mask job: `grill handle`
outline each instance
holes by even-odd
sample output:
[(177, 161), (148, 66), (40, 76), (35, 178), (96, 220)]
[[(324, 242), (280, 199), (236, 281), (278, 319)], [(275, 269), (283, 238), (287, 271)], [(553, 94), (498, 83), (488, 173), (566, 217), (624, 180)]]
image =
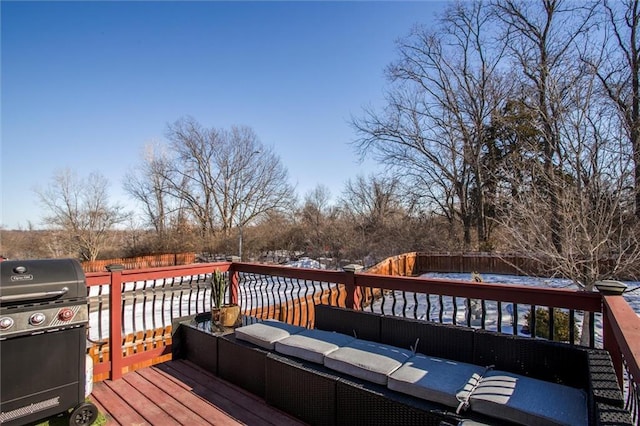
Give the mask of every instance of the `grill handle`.
[(68, 287), (63, 287), (61, 290), (55, 291), (42, 292), (25, 294), (12, 295), (0, 296), (0, 303), (7, 302), (25, 301), (29, 300), (38, 299), (45, 299), (62, 296), (66, 294), (69, 290)]

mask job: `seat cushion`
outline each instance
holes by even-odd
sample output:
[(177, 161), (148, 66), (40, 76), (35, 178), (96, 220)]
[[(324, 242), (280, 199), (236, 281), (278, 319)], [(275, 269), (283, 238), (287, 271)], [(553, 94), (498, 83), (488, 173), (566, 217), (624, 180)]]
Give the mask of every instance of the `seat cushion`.
[(387, 385), (387, 376), (397, 369), (405, 362), (413, 356), (413, 352), (392, 346), (363, 340), (357, 339), (347, 345), (327, 354), (324, 358), (324, 365), (334, 370), (375, 383)]
[(471, 390), (476, 386), (486, 369), (475, 365), (417, 354), (411, 358), (399, 368), (389, 375), (387, 388), (430, 401), (436, 402), (456, 409), (462, 401), (466, 401)]
[(354, 341), (354, 337), (335, 332), (313, 329), (309, 329), (275, 342), (275, 350), (280, 353), (292, 356), (320, 364), (323, 364), (324, 356)]
[(588, 412), (586, 395), (584, 391), (570, 387), (501, 371), (490, 371), (484, 375), (479, 384), (472, 392), (469, 399), (470, 409), (475, 412), (526, 425), (588, 425)]
[(235, 337), (240, 340), (244, 340), (253, 344), (269, 350), (273, 350), (276, 342), (283, 339), (306, 330), (306, 328), (285, 323), (273, 320), (265, 320), (265, 321), (241, 327), (235, 329)]

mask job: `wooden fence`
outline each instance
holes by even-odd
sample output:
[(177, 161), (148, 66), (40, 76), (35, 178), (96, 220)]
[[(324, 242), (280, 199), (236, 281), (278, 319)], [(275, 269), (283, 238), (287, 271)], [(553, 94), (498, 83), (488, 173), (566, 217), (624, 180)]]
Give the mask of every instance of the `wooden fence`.
[[(386, 275), (407, 276), (414, 276), (428, 272), (471, 272), (522, 275), (539, 275), (542, 269), (535, 261), (516, 255), (500, 255), (484, 253), (440, 253), (412, 252), (391, 257), (368, 269), (367, 272)], [(82, 262), (84, 272), (104, 272), (108, 264), (123, 264), (126, 270), (173, 266), (194, 264), (197, 256), (193, 253), (179, 253), (175, 254), (164, 254), (102, 260)]]
[(506, 254), (501, 255), (482, 253), (438, 253), (412, 252), (390, 257), (366, 270), (369, 273), (398, 276), (417, 276), (429, 272), (472, 272), (517, 275), (529, 275), (534, 276), (544, 274), (542, 266), (534, 260), (516, 255)]
[(176, 253), (174, 254), (163, 254), (123, 258), (119, 258), (91, 261), (82, 262), (82, 267), (85, 272), (105, 272), (107, 265), (115, 264), (119, 264), (124, 266), (126, 270), (185, 265), (195, 263), (195, 253)]
[(519, 275), (529, 275), (534, 276), (544, 274), (543, 266), (535, 260), (518, 255), (510, 254), (474, 253), (419, 253), (416, 253), (416, 267), (417, 273), (434, 272), (471, 272)]

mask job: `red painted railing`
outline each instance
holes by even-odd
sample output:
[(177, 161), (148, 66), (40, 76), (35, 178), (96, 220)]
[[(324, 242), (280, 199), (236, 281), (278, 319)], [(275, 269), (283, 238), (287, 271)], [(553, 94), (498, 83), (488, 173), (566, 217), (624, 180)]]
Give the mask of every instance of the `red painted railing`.
[[(391, 295), (394, 307), (382, 309), (385, 314), (408, 316), (401, 300), (415, 295), (460, 298), (467, 300), (479, 299), (493, 303), (516, 304), (559, 308), (601, 317), (603, 345), (611, 354), (620, 377), (626, 372), (628, 386), (633, 394), (640, 385), (640, 319), (621, 296), (603, 296), (599, 293), (512, 285), (504, 285), (351, 272), (304, 269), (260, 264), (222, 262), (140, 270), (115, 270), (108, 272), (87, 274), (92, 316), (101, 315), (108, 310), (108, 331), (100, 330), (96, 345), (101, 350), (94, 350), (94, 378), (119, 379), (125, 372), (171, 358), (171, 327), (166, 325), (178, 317), (206, 312), (211, 308), (207, 301), (208, 279), (216, 268), (228, 275), (230, 282), (230, 302), (241, 304), (244, 313), (264, 317), (270, 317), (304, 325), (313, 324), (313, 304), (328, 303), (361, 310), (374, 297), (386, 297)], [(135, 323), (132, 333), (123, 332), (130, 315), (137, 315), (136, 309), (151, 311), (150, 324), (142, 327)], [(166, 311), (156, 308), (168, 305), (171, 310), (163, 322), (156, 319)]]
[[(629, 398), (635, 397), (637, 402), (640, 398), (640, 319), (625, 300), (620, 296), (614, 296), (604, 295), (603, 300), (604, 322), (604, 346), (612, 356), (620, 384), (622, 382), (625, 368), (629, 377)], [(640, 406), (635, 404), (633, 413), (636, 420), (640, 422)]]
[[(99, 315), (98, 322), (102, 322), (102, 314), (108, 313), (108, 331), (99, 335), (92, 352), (94, 359), (94, 378), (101, 379), (108, 377), (115, 380), (121, 377), (124, 372), (132, 370), (137, 366), (151, 365), (156, 360), (164, 361), (171, 358), (171, 328), (163, 324), (159, 327), (152, 327), (145, 330), (136, 330), (131, 334), (123, 333), (124, 305), (128, 301), (127, 296), (133, 294), (135, 290), (127, 290), (127, 284), (141, 283), (144, 303), (150, 299), (146, 293), (154, 294), (150, 303), (164, 302), (164, 300), (154, 300), (156, 293), (172, 292), (171, 300), (175, 300), (173, 292), (178, 291), (182, 292), (182, 286), (174, 285), (178, 278), (191, 277), (199, 277), (209, 275), (216, 269), (226, 273), (231, 264), (226, 262), (218, 264), (194, 264), (182, 266), (135, 270), (119, 270), (113, 267), (110, 272), (87, 273), (86, 278), (89, 295), (90, 315)], [(150, 329), (154, 332), (159, 329), (162, 335), (154, 337), (151, 342), (139, 335)], [(132, 343), (131, 339), (142, 341), (133, 352), (126, 355), (128, 343)], [(167, 280), (171, 281), (169, 285), (157, 287), (158, 281), (164, 282)], [(182, 299), (184, 293), (180, 293), (178, 300)], [(135, 296), (128, 296), (133, 297), (134, 307), (136, 302)], [(187, 315), (198, 313), (189, 311)], [(98, 288), (95, 293), (91, 288)], [(154, 285), (146, 286), (150, 282)]]

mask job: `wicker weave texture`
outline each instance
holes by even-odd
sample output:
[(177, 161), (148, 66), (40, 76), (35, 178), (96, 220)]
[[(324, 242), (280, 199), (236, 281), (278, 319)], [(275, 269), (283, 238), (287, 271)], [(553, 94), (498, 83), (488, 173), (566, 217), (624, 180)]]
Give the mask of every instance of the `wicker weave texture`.
[(377, 342), (381, 342), (380, 332), (381, 316), (377, 314), (363, 312), (334, 307), (326, 305), (315, 305), (315, 328), (323, 330), (332, 331), (356, 337), (359, 339)]
[(353, 425), (372, 426), (404, 425), (409, 426), (416, 425), (437, 426), (447, 418), (446, 414), (435, 409), (431, 410), (418, 409), (408, 398), (403, 398), (399, 395), (383, 387), (346, 380), (340, 380), (337, 384), (337, 424), (347, 426)]
[(596, 417), (593, 423), (599, 426), (632, 426), (633, 424), (630, 413), (622, 408), (613, 406), (603, 403), (596, 403), (595, 415)]
[(584, 389), (588, 389), (588, 361), (586, 351), (576, 346), (555, 342), (544, 341), (537, 339), (507, 335), (481, 330), (474, 330), (474, 364), (485, 366), (493, 366), (497, 369), (504, 370), (534, 378)]
[(473, 329), (462, 327), (439, 324), (423, 321), (386, 316), (381, 318), (381, 338), (384, 343), (405, 349), (416, 348), (416, 352), (426, 355), (449, 359), (454, 359), (461, 362), (473, 363), (473, 345), (474, 333)]
[(313, 368), (310, 364), (270, 354), (266, 360), (266, 402), (312, 425), (336, 425), (336, 385), (337, 377), (329, 374), (325, 374), (317, 368)]
[(181, 337), (183, 350), (182, 357), (188, 359), (207, 371), (218, 376), (218, 362), (217, 358), (218, 348), (218, 339), (205, 331), (186, 326), (181, 326)]
[(265, 398), (265, 364), (266, 356), (268, 352), (257, 347), (243, 342), (236, 339), (234, 335), (227, 335), (218, 338), (218, 372), (220, 377), (247, 390), (260, 397)]

